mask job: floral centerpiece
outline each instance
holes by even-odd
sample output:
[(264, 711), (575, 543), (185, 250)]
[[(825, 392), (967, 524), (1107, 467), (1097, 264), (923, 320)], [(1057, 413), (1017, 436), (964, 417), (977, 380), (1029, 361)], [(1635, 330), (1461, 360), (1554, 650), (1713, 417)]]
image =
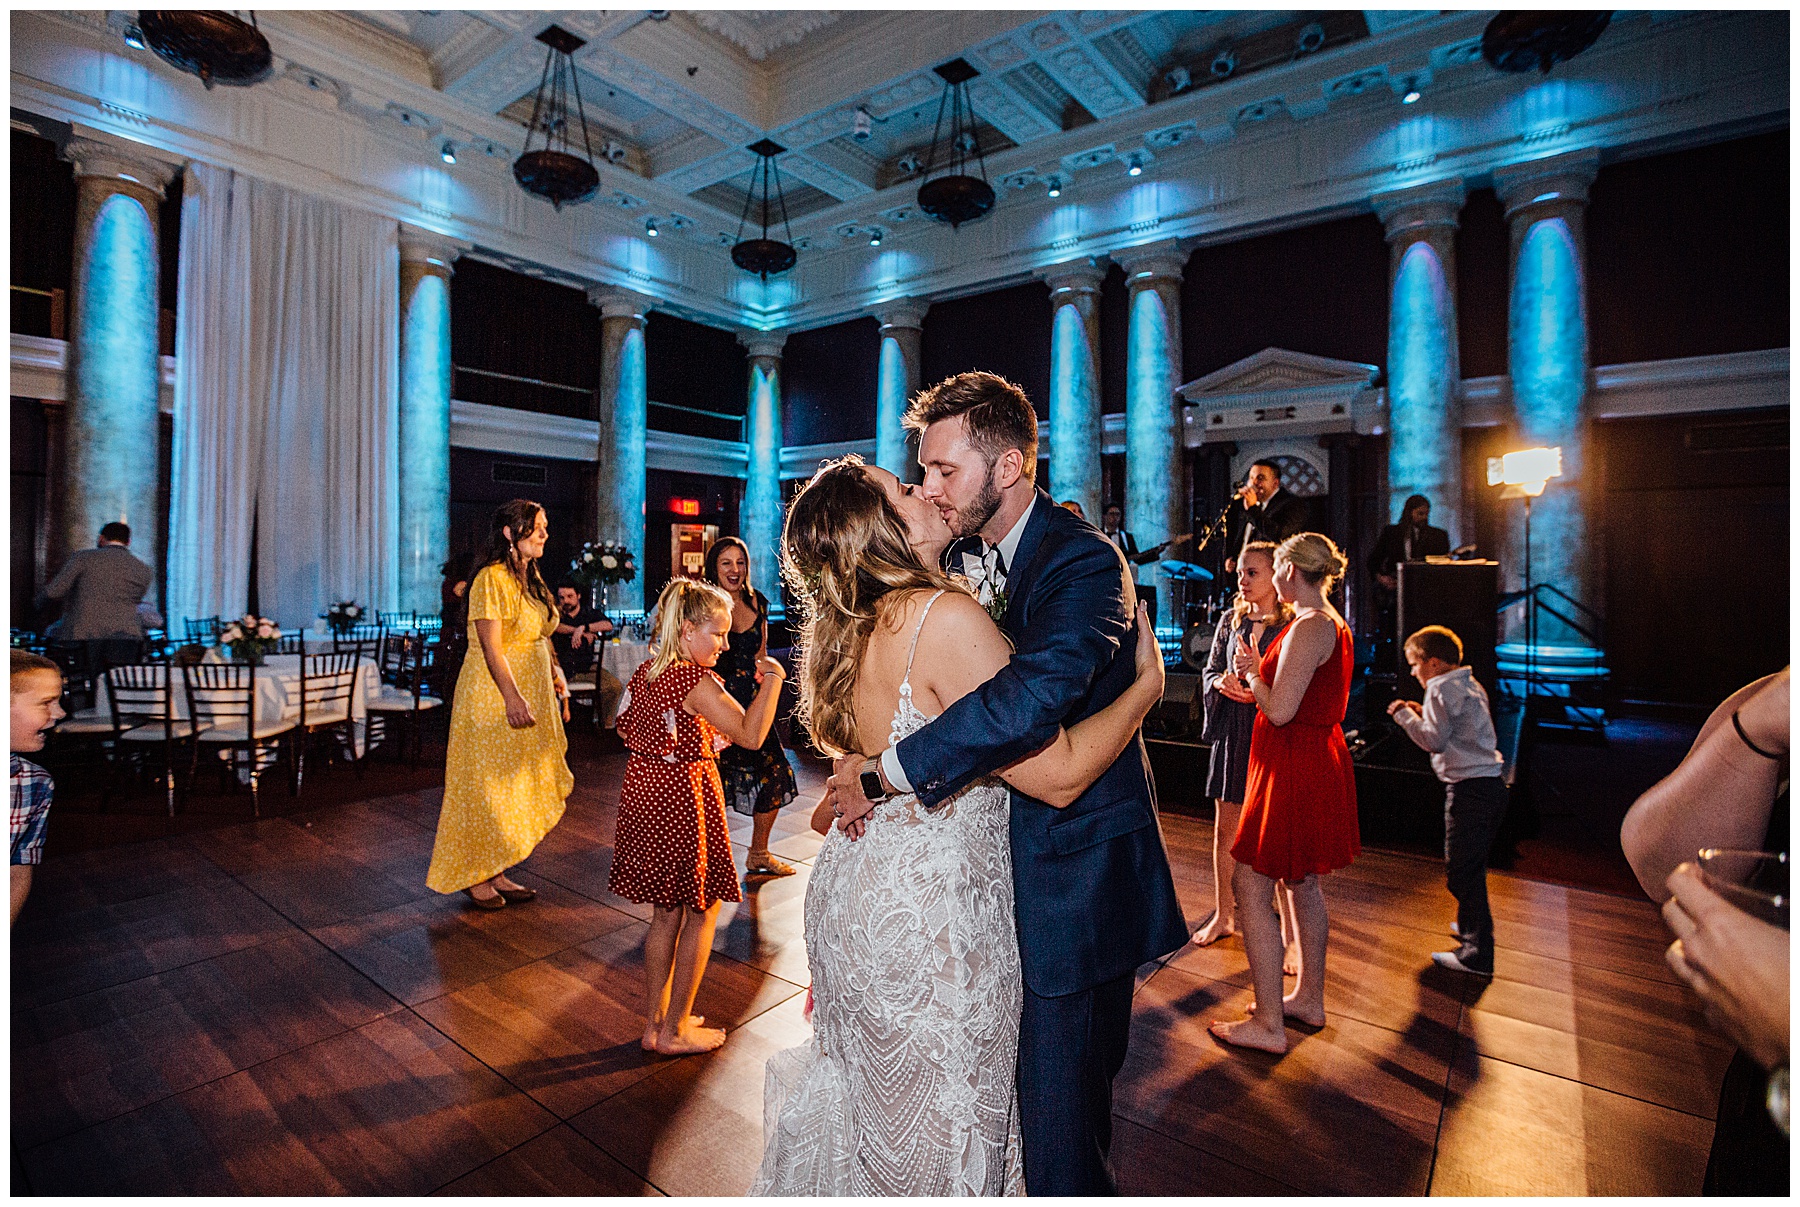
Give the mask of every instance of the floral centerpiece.
[(226, 623), (219, 633), (219, 644), (229, 649), (234, 660), (260, 665), (265, 655), (276, 648), (280, 635), (280, 629), (272, 620), (247, 613), (242, 617)]
[(334, 602), (323, 616), (329, 629), (335, 634), (341, 636), (348, 634), (357, 624), (361, 623), (365, 612), (361, 605), (352, 600)]
[(628, 547), (620, 543), (588, 541), (577, 551), (570, 564), (570, 576), (573, 581), (594, 593), (598, 587), (598, 598), (594, 605), (604, 611), (606, 588), (615, 584), (633, 581), (637, 574), (634, 555)]

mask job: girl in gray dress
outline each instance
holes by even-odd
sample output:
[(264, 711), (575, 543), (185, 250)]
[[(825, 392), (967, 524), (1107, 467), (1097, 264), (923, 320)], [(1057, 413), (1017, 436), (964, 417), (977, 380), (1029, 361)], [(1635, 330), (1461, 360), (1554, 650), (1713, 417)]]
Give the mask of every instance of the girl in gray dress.
[[(1246, 786), (1251, 735), (1256, 713), (1254, 698), (1232, 671), (1231, 656), (1235, 638), (1240, 635), (1261, 655), (1292, 618), (1293, 608), (1278, 598), (1273, 585), (1273, 556), (1277, 546), (1271, 542), (1248, 543), (1237, 558), (1238, 593), (1228, 614), (1218, 625), (1203, 677), (1205, 727), (1202, 735), (1213, 744), (1206, 793), (1215, 800), (1213, 859), (1217, 901), (1214, 913), (1192, 938), (1194, 945), (1206, 946), (1236, 932), (1232, 876), (1236, 865), (1229, 851), (1237, 830)], [(1290, 914), (1283, 908), (1284, 924)]]

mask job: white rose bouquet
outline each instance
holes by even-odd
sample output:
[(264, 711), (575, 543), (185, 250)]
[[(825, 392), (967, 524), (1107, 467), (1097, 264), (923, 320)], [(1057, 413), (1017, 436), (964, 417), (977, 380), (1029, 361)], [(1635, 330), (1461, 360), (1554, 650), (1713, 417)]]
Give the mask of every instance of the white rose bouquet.
[(637, 577), (637, 569), (632, 551), (623, 544), (591, 541), (585, 543), (572, 559), (570, 567), (570, 578), (582, 587), (591, 587), (596, 584), (609, 585), (632, 581)]
[(332, 632), (341, 636), (350, 632), (357, 624), (361, 623), (366, 611), (353, 600), (335, 602), (323, 615), (328, 627)]
[(227, 622), (220, 631), (219, 644), (229, 649), (234, 660), (259, 663), (266, 654), (277, 647), (281, 629), (270, 619), (246, 613), (243, 617)]

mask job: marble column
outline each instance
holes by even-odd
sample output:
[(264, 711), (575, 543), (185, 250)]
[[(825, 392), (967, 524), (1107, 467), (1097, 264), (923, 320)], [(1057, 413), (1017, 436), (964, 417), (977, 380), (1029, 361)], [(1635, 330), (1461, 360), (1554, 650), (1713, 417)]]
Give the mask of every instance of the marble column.
[[(1167, 240), (1113, 255), (1125, 272), (1128, 291), (1128, 334), (1126, 380), (1126, 442), (1124, 523), (1142, 549), (1159, 544), (1186, 530), (1189, 507), (1184, 490), (1182, 407), (1175, 393), (1182, 373), (1181, 284), (1185, 259), (1174, 240)], [(1146, 573), (1143, 581), (1162, 588), (1164, 578), (1158, 573)], [(1160, 618), (1166, 623), (1169, 613), (1165, 607)]]
[(158, 206), (177, 169), (136, 146), (78, 136), (68, 142), (62, 155), (73, 163), (77, 186), (68, 350), (68, 391), (64, 416), (66, 448), (62, 502), (51, 555), (52, 571), (73, 550), (91, 547), (104, 524), (121, 520), (133, 528), (133, 551), (156, 571), (152, 598), (160, 602), (164, 558), (158, 537), (159, 353)]
[(1087, 257), (1051, 267), (1042, 274), (1050, 287), (1052, 314), (1051, 380), (1049, 406), (1049, 491), (1057, 501), (1078, 500), (1090, 520), (1099, 517), (1101, 506), (1101, 410), (1098, 301), (1104, 270), (1097, 258)]
[(877, 400), (876, 450), (875, 463), (909, 482), (922, 482), (922, 471), (901, 421), (910, 400), (919, 389), (922, 348), (922, 323), (926, 305), (905, 299), (884, 304), (874, 312), (880, 325)]
[(1454, 236), (1466, 192), (1461, 181), (1451, 179), (1374, 197), (1374, 208), (1385, 225), (1390, 252), (1390, 302), (1386, 389), (1389, 413), (1388, 495), (1382, 501), (1383, 523), (1396, 521), (1398, 504), (1413, 493), (1424, 495), (1432, 501), (1432, 522), (1448, 532), (1453, 547), (1461, 543), (1465, 529), (1462, 514), (1462, 406), (1456, 306)]
[[(1590, 376), (1586, 288), (1585, 202), (1598, 165), (1595, 153), (1582, 151), (1496, 171), (1495, 187), (1509, 220), (1511, 256), (1508, 357), (1517, 447), (1561, 446), (1563, 474), (1532, 502), (1530, 565), (1531, 582), (1553, 584), (1590, 607), (1598, 608), (1602, 568), (1597, 527), (1590, 527), (1587, 508), (1594, 485), (1587, 480), (1588, 397)], [(1501, 567), (1510, 589), (1525, 585), (1523, 506), (1510, 500), (1505, 503), (1507, 543)], [(1543, 644), (1587, 644), (1581, 636), (1547, 614), (1540, 619), (1537, 636)]]
[(779, 554), (784, 521), (780, 473), (782, 439), (780, 361), (787, 336), (785, 332), (745, 332), (739, 338), (748, 351), (748, 393), (743, 435), (748, 451), (747, 478), (739, 529), (751, 551), (752, 583), (777, 607), (782, 599), (779, 582)]
[(433, 614), (441, 607), (441, 567), (450, 555), (450, 419), (452, 382), (450, 336), (450, 284), (455, 258), (470, 245), (436, 233), (402, 223), (399, 238), (400, 339), (399, 356), (398, 447), (399, 608)]
[(633, 581), (608, 589), (611, 605), (626, 610), (645, 610), (655, 602), (645, 594), (645, 509), (647, 441), (647, 365), (644, 333), (647, 315), (654, 303), (650, 297), (614, 287), (592, 287), (588, 299), (602, 311), (601, 378), (598, 403), (599, 444), (596, 480), (598, 540), (621, 543), (631, 549), (640, 574)]

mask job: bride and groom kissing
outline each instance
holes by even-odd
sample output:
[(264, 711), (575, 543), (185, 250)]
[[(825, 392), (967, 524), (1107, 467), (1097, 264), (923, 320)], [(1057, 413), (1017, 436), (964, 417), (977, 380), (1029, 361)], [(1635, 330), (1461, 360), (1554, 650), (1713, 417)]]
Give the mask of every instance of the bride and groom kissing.
[(1099, 1194), (1116, 1192), (1109, 1163), (1112, 1081), (1124, 1063), (1136, 969), (1188, 940), (1162, 840), (1140, 724), (1163, 692), (1161, 655), (1117, 547), (1035, 487), (1036, 415), (1021, 391), (1001, 377), (976, 371), (947, 379), (914, 399), (904, 422), (917, 433), (925, 481), (916, 487), (853, 457), (823, 467), (793, 501), (785, 527), (783, 571), (803, 606), (800, 715), (817, 745), (838, 757), (814, 825), (826, 833), (805, 897), (805, 936), (812, 979), (813, 1039), (770, 1059), (765, 1097), (765, 1154), (751, 1193), (789, 1195)]

